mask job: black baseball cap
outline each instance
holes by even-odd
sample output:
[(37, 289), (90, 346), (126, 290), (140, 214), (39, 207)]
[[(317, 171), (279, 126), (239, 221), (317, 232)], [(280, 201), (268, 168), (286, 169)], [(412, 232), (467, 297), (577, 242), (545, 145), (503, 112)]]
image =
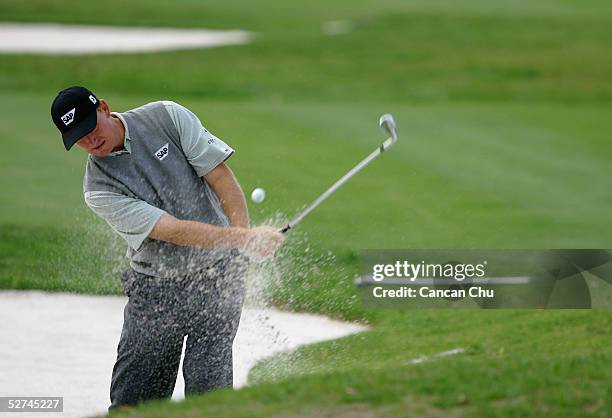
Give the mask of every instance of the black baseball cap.
[(66, 150), (69, 150), (78, 140), (94, 130), (97, 124), (97, 117), (96, 110), (99, 105), (99, 100), (92, 92), (84, 87), (78, 86), (73, 86), (59, 92), (52, 104), (51, 109), (51, 114), (53, 121), (61, 133)]

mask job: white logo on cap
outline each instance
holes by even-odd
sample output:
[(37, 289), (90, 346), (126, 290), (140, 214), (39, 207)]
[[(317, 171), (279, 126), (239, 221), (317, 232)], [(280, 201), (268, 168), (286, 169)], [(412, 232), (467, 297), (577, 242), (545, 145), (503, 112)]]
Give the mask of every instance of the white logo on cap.
[(97, 102), (96, 98), (92, 95), (89, 95), (89, 97), (90, 101), (94, 104), (98, 103)]
[(61, 118), (66, 127), (67, 126), (74, 121), (75, 109), (76, 108), (73, 108), (64, 115)]
[(167, 143), (161, 148), (157, 151), (156, 150), (155, 155), (160, 161), (162, 160), (167, 156), (169, 151), (169, 146), (168, 148), (169, 143)]

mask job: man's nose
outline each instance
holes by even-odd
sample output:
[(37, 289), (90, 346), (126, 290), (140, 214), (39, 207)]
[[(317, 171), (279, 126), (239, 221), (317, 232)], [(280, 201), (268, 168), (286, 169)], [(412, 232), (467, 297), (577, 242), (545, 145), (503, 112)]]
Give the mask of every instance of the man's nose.
[(86, 135), (86, 136), (81, 139), (81, 140), (83, 143), (83, 145), (92, 145), (94, 141), (93, 142), (93, 137), (90, 135)]

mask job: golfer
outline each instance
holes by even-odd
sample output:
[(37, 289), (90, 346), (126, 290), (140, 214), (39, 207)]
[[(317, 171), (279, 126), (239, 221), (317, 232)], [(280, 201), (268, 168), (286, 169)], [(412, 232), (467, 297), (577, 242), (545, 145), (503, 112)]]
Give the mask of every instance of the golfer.
[(185, 107), (170, 101), (158, 101), (121, 113), (111, 112), (108, 104), (84, 87), (74, 86), (61, 91), (54, 100), (51, 109), (52, 119), (61, 133), (66, 151), (76, 144), (88, 153), (83, 187), (86, 204), (127, 242), (130, 267), (121, 277), (122, 287), (129, 299), (124, 311), (124, 322), (111, 381), (109, 409), (136, 404), (149, 399), (169, 398), (174, 390), (184, 338), (187, 336), (183, 369), (186, 395), (233, 386), (232, 345), (239, 323), (245, 292), (243, 273), (250, 255), (265, 257), (273, 255), (283, 242), (285, 236), (272, 227), (250, 228), (245, 198), (236, 178), (225, 162), (235, 151), (204, 128), (198, 118)]

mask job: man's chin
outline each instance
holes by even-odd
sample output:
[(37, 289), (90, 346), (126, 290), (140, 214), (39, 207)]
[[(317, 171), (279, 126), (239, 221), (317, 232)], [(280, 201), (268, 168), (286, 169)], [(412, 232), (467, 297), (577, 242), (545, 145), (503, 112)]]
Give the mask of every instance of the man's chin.
[(102, 157), (108, 156), (110, 154), (110, 150), (102, 149), (92, 150), (91, 154), (95, 156)]

